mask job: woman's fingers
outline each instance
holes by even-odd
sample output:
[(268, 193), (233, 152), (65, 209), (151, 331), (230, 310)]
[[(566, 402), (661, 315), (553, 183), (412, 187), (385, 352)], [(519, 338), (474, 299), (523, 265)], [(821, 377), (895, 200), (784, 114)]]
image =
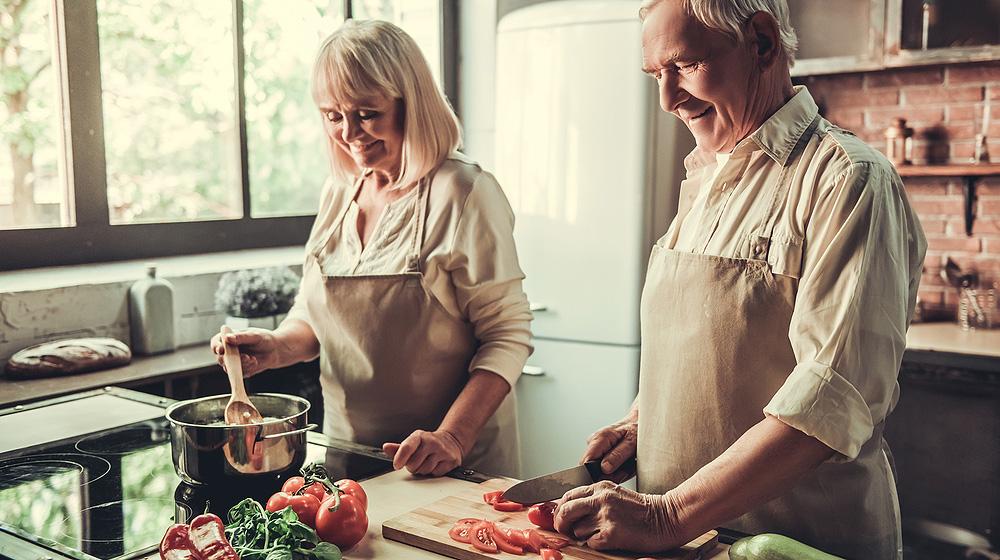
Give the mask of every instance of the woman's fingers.
[(619, 438), (613, 428), (607, 427), (596, 432), (589, 437), (587, 443), (587, 447), (580, 461), (581, 464), (588, 461), (600, 459), (612, 448)]
[(606, 474), (614, 473), (626, 461), (636, 455), (637, 449), (637, 444), (636, 433), (631, 430), (626, 430), (613, 448), (605, 454), (601, 464), (601, 470)]
[(400, 443), (390, 442), (385, 442), (382, 447), (383, 453), (387, 455), (390, 458), (394, 458), (395, 455), (400, 447)]

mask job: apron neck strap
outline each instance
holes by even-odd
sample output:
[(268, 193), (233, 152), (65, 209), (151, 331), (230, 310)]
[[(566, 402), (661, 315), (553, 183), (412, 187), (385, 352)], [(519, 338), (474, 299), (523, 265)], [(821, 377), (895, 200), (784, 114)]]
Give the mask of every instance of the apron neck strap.
[(428, 209), (428, 202), (431, 178), (429, 176), (420, 180), (416, 186), (418, 190), (416, 205), (416, 213), (417, 227), (412, 241), (408, 265), (408, 269), (412, 271), (421, 271), (420, 256), (422, 247)]

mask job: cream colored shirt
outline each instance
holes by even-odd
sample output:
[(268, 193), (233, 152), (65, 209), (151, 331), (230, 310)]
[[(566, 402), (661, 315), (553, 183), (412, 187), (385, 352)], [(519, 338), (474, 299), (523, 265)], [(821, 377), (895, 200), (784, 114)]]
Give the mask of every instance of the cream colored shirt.
[[(427, 221), (420, 256), (425, 285), (445, 311), (457, 319), (470, 322), (480, 345), (468, 370), (482, 369), (498, 374), (514, 386), (531, 351), (529, 305), (522, 288), (523, 273), (519, 266), (512, 234), (514, 217), (506, 197), (494, 177), (461, 154), (455, 153), (445, 161), (434, 176), (429, 193)], [(341, 211), (348, 206), (343, 227), (335, 229), (322, 252), (324, 270), (330, 275), (365, 275), (401, 273), (405, 270), (417, 221), (418, 196), (416, 187), (384, 208), (366, 245), (362, 248), (357, 229), (358, 206), (352, 198), (354, 186), (328, 184), (324, 188), (320, 208), (306, 247), (309, 252), (329, 236)], [(305, 309), (304, 298), (299, 298), (288, 316), (309, 323), (311, 319)], [(310, 267), (312, 273), (318, 274), (318, 267)]]
[(795, 304), (788, 335), (798, 364), (763, 411), (825, 443), (848, 459), (852, 459), (895, 405), (898, 395), (897, 375), (926, 250), (926, 239), (894, 167), (883, 156), (850, 133), (820, 118), (816, 133), (796, 156), (792, 149), (819, 112), (809, 92), (800, 85), (791, 99), (750, 136), (739, 143), (727, 160), (697, 148), (686, 158), (687, 178), (682, 184), (680, 210), (662, 242), (667, 248), (732, 258), (764, 258), (755, 230), (765, 220), (769, 201), (758, 195), (787, 169), (788, 198), (780, 208), (767, 257), (773, 273), (797, 279)]

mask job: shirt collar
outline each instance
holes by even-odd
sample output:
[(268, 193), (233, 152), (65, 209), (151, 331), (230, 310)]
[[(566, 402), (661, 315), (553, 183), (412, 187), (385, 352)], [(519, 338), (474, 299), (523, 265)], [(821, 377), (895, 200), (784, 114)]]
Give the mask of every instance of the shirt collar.
[[(805, 86), (794, 86), (795, 94), (777, 111), (770, 117), (752, 134), (737, 144), (733, 152), (754, 151), (754, 147), (763, 151), (777, 163), (783, 166), (786, 165), (793, 149), (818, 114), (818, 106)], [(715, 162), (715, 153), (697, 146), (684, 160), (685, 168), (690, 172)]]

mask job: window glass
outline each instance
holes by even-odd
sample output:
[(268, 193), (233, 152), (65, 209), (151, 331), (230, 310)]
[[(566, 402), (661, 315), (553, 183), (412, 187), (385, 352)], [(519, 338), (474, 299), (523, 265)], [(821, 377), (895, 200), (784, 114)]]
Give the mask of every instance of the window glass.
[(379, 19), (389, 21), (397, 25), (411, 35), (419, 46), (428, 62), (436, 81), (442, 85), (442, 77), (441, 13), (440, 0), (352, 0), (352, 17), (359, 19)]
[(923, 49), (957, 47), (970, 47), (1000, 44), (1000, 0), (904, 0), (902, 15), (902, 49)]
[(43, 0), (24, 0), (5, 9), (0, 16), (0, 137), (0, 230), (71, 225), (62, 153), (61, 105), (58, 84), (58, 64), (54, 58), (51, 3)]
[(111, 224), (190, 221), (242, 217), (242, 189), (240, 177), (240, 146), (236, 102), (232, 3), (223, 1), (179, 0), (152, 3), (145, 0), (97, 0), (108, 202)]
[(312, 64), (322, 40), (343, 23), (343, 3), (326, 0), (298, 0), (294, 2), (276, 2), (272, 0), (244, 0), (245, 105), (251, 208), (252, 217), (311, 214), (316, 212), (321, 188), (330, 171), (321, 120), (310, 93)]

